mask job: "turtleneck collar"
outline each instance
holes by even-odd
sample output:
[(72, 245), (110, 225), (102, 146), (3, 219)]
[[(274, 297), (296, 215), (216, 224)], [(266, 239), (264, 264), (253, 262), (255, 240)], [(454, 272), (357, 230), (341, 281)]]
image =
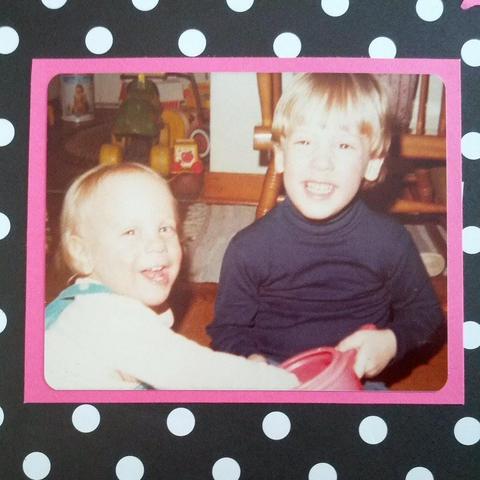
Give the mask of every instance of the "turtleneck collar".
[(287, 222), (300, 229), (308, 233), (315, 235), (329, 235), (333, 233), (337, 234), (346, 233), (356, 225), (365, 206), (361, 200), (357, 196), (349, 205), (333, 218), (326, 220), (312, 220), (304, 217), (287, 196), (280, 206), (280, 214)]

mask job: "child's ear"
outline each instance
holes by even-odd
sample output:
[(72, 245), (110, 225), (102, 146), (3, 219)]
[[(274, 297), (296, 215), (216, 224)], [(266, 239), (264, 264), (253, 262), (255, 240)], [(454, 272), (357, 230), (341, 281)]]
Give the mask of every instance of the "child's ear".
[(372, 182), (376, 181), (378, 179), (384, 160), (384, 158), (374, 158), (376, 159), (371, 159), (368, 161), (364, 176), (365, 180)]
[(75, 265), (75, 267), (78, 271), (80, 273), (84, 275), (89, 275), (93, 270), (93, 263), (88, 246), (85, 240), (81, 237), (77, 235), (73, 234), (67, 234), (66, 242), (69, 254)]
[(284, 156), (282, 147), (278, 144), (274, 144), (274, 160), (275, 172), (279, 174), (284, 172)]

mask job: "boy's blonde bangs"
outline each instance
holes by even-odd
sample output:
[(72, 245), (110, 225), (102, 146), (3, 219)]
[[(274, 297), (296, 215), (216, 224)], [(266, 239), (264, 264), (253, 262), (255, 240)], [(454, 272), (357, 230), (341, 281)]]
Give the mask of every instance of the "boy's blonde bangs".
[(298, 74), (282, 95), (275, 110), (272, 128), (272, 140), (277, 143), (288, 134), (293, 128), (307, 123), (326, 124), (331, 123), (335, 125), (355, 128), (360, 134), (368, 137), (370, 141), (370, 158), (384, 158), (390, 145), (390, 134), (388, 106), (388, 97), (374, 77), (368, 74), (319, 74)]
[[(149, 167), (141, 164), (130, 162), (124, 162), (117, 165), (100, 165), (87, 171), (74, 180), (68, 189), (65, 196), (60, 217), (60, 240), (59, 251), (61, 259), (70, 270), (75, 274), (87, 274), (90, 272), (83, 272), (79, 263), (72, 252), (71, 241), (73, 235), (79, 235), (78, 225), (82, 223), (90, 210), (88, 208), (92, 195), (100, 184), (105, 180), (116, 175), (138, 173), (144, 173), (156, 178), (170, 192), (168, 184), (162, 177)], [(176, 216), (175, 200), (172, 195), (172, 203)]]

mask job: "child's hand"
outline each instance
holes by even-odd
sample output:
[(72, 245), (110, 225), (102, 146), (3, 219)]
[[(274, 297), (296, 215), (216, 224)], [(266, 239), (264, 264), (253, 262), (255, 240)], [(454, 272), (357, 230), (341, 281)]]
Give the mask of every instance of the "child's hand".
[(360, 329), (342, 340), (336, 347), (338, 350), (343, 352), (352, 349), (357, 349), (357, 354), (354, 366), (354, 370), (359, 378), (366, 377), (372, 377), (380, 373), (388, 364), (395, 355), (397, 350), (397, 343), (395, 335), (391, 329), (370, 330)]
[(267, 360), (263, 355), (259, 354), (252, 354), (246, 358), (250, 359), (249, 360), (260, 362), (267, 362)]

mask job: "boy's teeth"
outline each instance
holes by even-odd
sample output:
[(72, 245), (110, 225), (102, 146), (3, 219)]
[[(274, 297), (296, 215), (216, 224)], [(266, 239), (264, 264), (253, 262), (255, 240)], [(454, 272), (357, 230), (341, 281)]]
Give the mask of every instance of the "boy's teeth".
[(323, 195), (328, 194), (333, 190), (333, 185), (327, 183), (307, 182), (306, 183), (306, 187), (307, 191), (311, 192), (311, 193)]

